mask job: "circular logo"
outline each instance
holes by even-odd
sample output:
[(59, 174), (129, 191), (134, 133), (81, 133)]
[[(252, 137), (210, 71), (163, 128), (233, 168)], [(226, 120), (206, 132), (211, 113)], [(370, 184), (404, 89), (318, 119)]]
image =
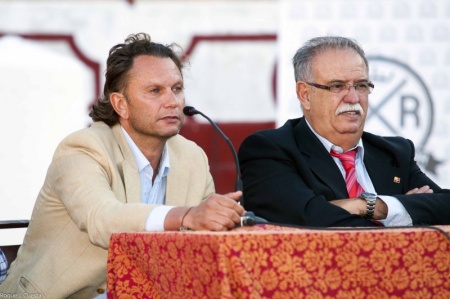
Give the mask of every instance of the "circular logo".
[(429, 92), (425, 84), (418, 74), (411, 69), (408, 65), (394, 59), (380, 56), (368, 56), (369, 66), (369, 78), (374, 83), (375, 87), (369, 98), (369, 108), (365, 128), (369, 132), (384, 136), (401, 136), (412, 140), (419, 151), (423, 150), (432, 130), (433, 124), (433, 103)]

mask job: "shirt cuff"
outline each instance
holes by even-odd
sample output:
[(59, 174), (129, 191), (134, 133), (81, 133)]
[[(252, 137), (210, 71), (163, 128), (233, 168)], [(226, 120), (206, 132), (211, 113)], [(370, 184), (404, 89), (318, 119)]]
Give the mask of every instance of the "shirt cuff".
[(396, 197), (390, 196), (382, 196), (378, 195), (378, 197), (382, 199), (388, 207), (388, 211), (386, 219), (378, 221), (387, 227), (400, 226), (412, 226), (412, 219), (409, 214), (404, 207)]
[(168, 213), (174, 206), (161, 205), (161, 206), (156, 207), (152, 210), (148, 216), (146, 223), (146, 228), (145, 226), (146, 231), (164, 231), (164, 222), (166, 217)]

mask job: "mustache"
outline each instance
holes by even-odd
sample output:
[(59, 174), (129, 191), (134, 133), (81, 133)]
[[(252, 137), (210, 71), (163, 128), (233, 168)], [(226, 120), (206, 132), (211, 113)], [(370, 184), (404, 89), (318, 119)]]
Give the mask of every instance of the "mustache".
[(357, 112), (361, 115), (364, 115), (364, 113), (363, 109), (359, 103), (353, 104), (348, 104), (348, 103), (341, 106), (336, 110), (335, 115), (338, 115), (342, 113), (349, 112)]

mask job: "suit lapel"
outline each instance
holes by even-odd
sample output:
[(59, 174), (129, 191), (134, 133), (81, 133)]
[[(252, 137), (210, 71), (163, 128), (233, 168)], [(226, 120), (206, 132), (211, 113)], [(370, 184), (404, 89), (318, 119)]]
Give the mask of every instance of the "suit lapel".
[(189, 188), (189, 175), (187, 171), (189, 168), (185, 161), (179, 158), (181, 156), (176, 153), (177, 148), (172, 141), (174, 137), (168, 140), (168, 146), (170, 161), (170, 171), (167, 177), (166, 194), (166, 205), (171, 205), (176, 206), (185, 205), (187, 199), (187, 195)]
[(124, 182), (126, 189), (127, 202), (132, 203), (141, 203), (140, 184), (140, 178), (138, 174), (138, 171), (135, 165), (132, 166), (128, 161), (124, 160), (122, 163), (124, 179)]
[(398, 166), (393, 155), (389, 154), (389, 152), (380, 150), (379, 146), (375, 146), (372, 142), (368, 142), (363, 136), (364, 152), (364, 163), (373, 185), (377, 193), (383, 195), (398, 194), (402, 194), (401, 174), (401, 170)]
[(123, 161), (120, 164), (122, 168), (122, 179), (124, 183), (125, 187), (127, 202), (132, 203), (141, 203), (140, 192), (140, 178), (136, 164), (136, 163), (129, 147), (124, 136), (120, 125), (116, 123), (112, 128), (113, 133), (121, 151), (123, 157)]
[(331, 156), (320, 141), (310, 129), (303, 117), (298, 125), (294, 129), (294, 134), (297, 146), (300, 152), (310, 168), (319, 181), (328, 186), (334, 193), (336, 198), (347, 198), (348, 196), (344, 178), (338, 168)]
[[(170, 171), (167, 177), (166, 192), (166, 205), (171, 205), (175, 206), (184, 205), (187, 200), (187, 193), (189, 189), (188, 168), (187, 161), (183, 161), (176, 152), (179, 148), (172, 142), (175, 137), (173, 137), (168, 140), (168, 145), (170, 164)], [(124, 185), (125, 183), (127, 202), (141, 203), (140, 192), (140, 179), (136, 163), (119, 124), (112, 127), (112, 129), (116, 140), (122, 153), (123, 159), (121, 163)]]

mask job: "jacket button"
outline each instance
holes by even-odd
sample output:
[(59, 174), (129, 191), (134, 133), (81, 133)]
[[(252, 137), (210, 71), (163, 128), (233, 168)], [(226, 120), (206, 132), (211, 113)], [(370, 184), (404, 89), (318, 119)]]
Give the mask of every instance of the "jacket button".
[(97, 288), (97, 293), (100, 294), (106, 293), (105, 292), (105, 290), (100, 288), (98, 290)]

